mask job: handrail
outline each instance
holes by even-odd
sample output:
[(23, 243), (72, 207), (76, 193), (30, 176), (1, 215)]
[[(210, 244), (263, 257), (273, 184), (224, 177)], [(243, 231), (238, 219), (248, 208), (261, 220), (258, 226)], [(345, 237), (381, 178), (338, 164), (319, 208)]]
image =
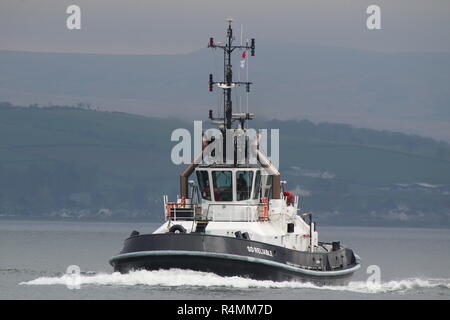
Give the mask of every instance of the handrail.
[[(182, 204), (175, 202), (166, 202), (165, 205), (165, 212), (166, 220), (172, 220), (176, 221), (177, 219), (177, 209), (179, 209), (192, 210), (193, 212), (192, 221), (194, 218), (195, 212), (195, 208), (196, 204)], [(173, 214), (172, 216), (172, 212), (173, 210)]]
[[(264, 198), (262, 203), (255, 203), (251, 204), (241, 203), (226, 204), (222, 203), (208, 203), (207, 205), (206, 214), (201, 213), (201, 220), (216, 221), (227, 221), (223, 219), (216, 220), (214, 210), (211, 209), (216, 206), (229, 206), (232, 210), (232, 207), (237, 207), (256, 208), (256, 210), (252, 212), (252, 210), (245, 210), (243, 219), (236, 220), (231, 218), (233, 210), (229, 211), (229, 217), (228, 221), (269, 221), (269, 204), (268, 200), (264, 201)], [(196, 220), (195, 213), (196, 208), (200, 204), (196, 204), (188, 203), (182, 204), (175, 202), (165, 202), (165, 212), (166, 220), (177, 220), (177, 209), (183, 209), (187, 211), (192, 210), (192, 217), (182, 217), (183, 220)]]

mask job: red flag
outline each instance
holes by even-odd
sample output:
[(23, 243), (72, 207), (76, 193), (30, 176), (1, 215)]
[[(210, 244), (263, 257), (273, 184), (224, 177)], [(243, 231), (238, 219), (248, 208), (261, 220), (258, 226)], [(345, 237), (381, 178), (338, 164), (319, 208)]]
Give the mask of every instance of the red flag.
[(244, 68), (245, 66), (246, 55), (246, 51), (243, 51), (242, 56), (242, 61), (241, 59), (240, 64), (241, 68)]

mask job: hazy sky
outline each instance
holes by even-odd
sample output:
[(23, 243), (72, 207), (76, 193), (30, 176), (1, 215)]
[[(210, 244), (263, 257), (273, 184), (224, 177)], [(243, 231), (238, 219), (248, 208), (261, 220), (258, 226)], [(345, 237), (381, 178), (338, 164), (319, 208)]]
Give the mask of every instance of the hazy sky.
[[(450, 51), (450, 0), (444, 0), (280, 0), (219, 0), (70, 0), (0, 0), (0, 50), (13, 50), (102, 53), (175, 53), (192, 51), (205, 46), (209, 37), (213, 35), (218, 39), (224, 39), (225, 19), (229, 16), (235, 18), (237, 30), (243, 23), (245, 33), (258, 39), (258, 43), (271, 41), (329, 45), (389, 52), (404, 51)], [(373, 3), (381, 7), (381, 30), (368, 31), (366, 27), (367, 7)], [(66, 25), (66, 8), (74, 3), (81, 8), (81, 30), (67, 30)]]

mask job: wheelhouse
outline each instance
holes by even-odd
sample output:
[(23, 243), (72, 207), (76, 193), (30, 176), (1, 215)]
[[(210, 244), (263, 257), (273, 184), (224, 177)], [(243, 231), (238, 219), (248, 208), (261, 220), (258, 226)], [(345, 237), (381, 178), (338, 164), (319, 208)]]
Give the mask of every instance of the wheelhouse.
[(265, 197), (271, 198), (271, 185), (272, 177), (259, 167), (244, 167), (240, 168), (232, 167), (197, 167), (196, 171), (199, 199), (202, 201), (221, 202), (225, 203), (232, 202), (246, 202), (244, 203), (258, 202)]

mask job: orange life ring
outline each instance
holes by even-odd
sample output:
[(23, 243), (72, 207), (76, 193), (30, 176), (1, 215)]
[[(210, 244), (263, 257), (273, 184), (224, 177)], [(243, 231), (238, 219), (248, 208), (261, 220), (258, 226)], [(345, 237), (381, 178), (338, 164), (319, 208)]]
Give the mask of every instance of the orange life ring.
[(171, 210), (175, 205), (175, 203), (171, 202), (170, 202), (166, 204), (166, 218), (170, 218), (171, 216)]
[(262, 202), (262, 214), (260, 215), (260, 219), (261, 221), (265, 221), (269, 220), (268, 211), (269, 213), (269, 201), (267, 197), (264, 197), (261, 202)]

